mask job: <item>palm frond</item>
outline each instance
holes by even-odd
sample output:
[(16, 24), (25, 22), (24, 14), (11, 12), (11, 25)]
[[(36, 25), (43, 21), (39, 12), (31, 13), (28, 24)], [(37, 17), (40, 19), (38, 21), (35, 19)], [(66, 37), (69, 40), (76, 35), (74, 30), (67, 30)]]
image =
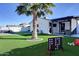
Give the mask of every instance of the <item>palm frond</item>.
[(20, 5), (19, 3), (19, 7), (18, 5), (16, 11), (19, 15), (23, 14), (28, 15), (26, 16), (32, 15), (32, 11), (35, 10), (37, 14), (38, 17), (44, 16), (46, 14), (52, 14), (53, 12), (49, 9), (54, 7), (56, 6), (52, 3), (21, 3)]

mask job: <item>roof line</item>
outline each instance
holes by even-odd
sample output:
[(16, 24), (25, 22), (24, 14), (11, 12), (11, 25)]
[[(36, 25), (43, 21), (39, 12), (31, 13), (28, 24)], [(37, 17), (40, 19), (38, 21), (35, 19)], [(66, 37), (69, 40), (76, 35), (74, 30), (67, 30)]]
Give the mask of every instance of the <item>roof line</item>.
[(75, 18), (79, 18), (79, 16), (67, 16), (65, 17), (57, 18), (55, 19), (51, 19), (52, 21), (57, 20), (61, 20), (70, 19)]

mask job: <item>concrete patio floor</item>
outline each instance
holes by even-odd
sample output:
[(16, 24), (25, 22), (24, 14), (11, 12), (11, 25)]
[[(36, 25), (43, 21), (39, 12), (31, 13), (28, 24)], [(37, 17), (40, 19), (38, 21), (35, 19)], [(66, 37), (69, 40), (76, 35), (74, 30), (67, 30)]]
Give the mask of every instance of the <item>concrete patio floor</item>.
[(74, 34), (72, 35), (70, 36), (72, 37), (79, 37), (79, 34)]

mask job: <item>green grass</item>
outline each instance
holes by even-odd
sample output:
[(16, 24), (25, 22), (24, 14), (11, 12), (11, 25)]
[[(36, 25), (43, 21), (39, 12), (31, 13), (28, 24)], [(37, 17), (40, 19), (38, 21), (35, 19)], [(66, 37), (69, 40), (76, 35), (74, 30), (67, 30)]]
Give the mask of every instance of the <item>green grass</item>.
[[(0, 35), (0, 39), (22, 39), (27, 37), (19, 35), (12, 34), (14, 35)], [(28, 37), (29, 37), (29, 36), (28, 35)]]
[[(44, 38), (43, 39), (42, 41), (27, 41), (26, 39), (31, 37), (31, 35), (23, 35), (25, 36), (21, 35), (0, 35), (0, 55), (3, 55), (8, 56), (6, 55), (13, 56), (48, 56), (49, 55), (48, 52), (48, 38), (53, 37), (57, 37), (57, 36), (43, 35), (39, 35), (40, 38)], [(72, 41), (76, 38), (64, 37), (63, 36), (64, 40), (63, 38), (63, 43), (64, 51), (59, 50), (52, 52), (52, 55), (57, 56), (74, 56), (72, 55), (76, 56), (74, 55), (79, 56), (79, 51), (78, 53), (79, 47), (79, 46), (69, 46), (68, 47), (67, 42), (74, 42)]]

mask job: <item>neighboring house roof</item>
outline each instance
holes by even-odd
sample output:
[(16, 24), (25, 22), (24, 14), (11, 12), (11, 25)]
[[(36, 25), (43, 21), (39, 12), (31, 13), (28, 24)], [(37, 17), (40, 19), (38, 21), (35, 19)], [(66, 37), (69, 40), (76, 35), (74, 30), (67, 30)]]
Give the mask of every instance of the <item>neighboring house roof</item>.
[(79, 20), (79, 16), (66, 16), (68, 17), (64, 17), (55, 19), (51, 19), (51, 21), (55, 21), (62, 20), (71, 20), (72, 18), (76, 18), (74, 19)]
[(21, 26), (26, 27), (30, 26), (30, 25), (26, 23), (22, 23), (18, 25)]
[(19, 27), (19, 25), (6, 25), (6, 27)]
[(24, 26), (25, 27), (30, 26), (30, 25), (26, 23), (22, 23), (18, 25), (7, 25), (4, 27), (20, 27)]

